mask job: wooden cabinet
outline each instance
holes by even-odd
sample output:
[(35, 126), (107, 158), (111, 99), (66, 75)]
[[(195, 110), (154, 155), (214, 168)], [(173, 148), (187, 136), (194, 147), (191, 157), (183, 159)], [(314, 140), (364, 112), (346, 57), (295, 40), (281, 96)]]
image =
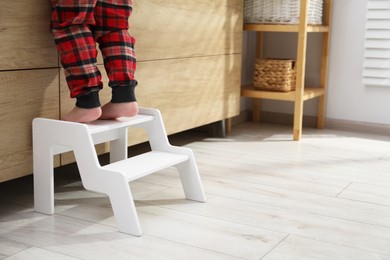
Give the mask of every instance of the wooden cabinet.
[[(161, 111), (168, 135), (239, 115), (242, 40), (243, 0), (201, 0), (196, 2), (181, 0), (143, 0), (136, 1), (130, 21), (131, 26), (129, 31), (136, 39), (137, 66), (136, 77), (139, 83), (136, 89), (136, 94), (139, 106), (156, 108)], [(49, 0), (20, 0), (16, 1), (0, 0), (0, 79), (0, 147), (0, 182), (27, 175), (32, 173), (31, 124), (34, 117), (59, 118), (74, 106), (75, 101), (69, 98), (69, 93), (58, 58), (52, 34), (49, 29), (50, 11)], [(111, 93), (104, 70), (101, 56), (97, 62), (101, 69), (105, 86), (100, 95), (102, 104), (109, 101)], [(129, 145), (140, 143), (146, 140), (145, 133), (131, 133), (129, 135)], [(66, 164), (73, 161), (72, 154), (66, 154), (56, 159), (56, 166)], [(108, 151), (108, 145), (99, 145), (97, 149), (100, 154)]]
[[(244, 30), (257, 32), (257, 58), (262, 57), (262, 44), (264, 32), (292, 32), (298, 34), (298, 38), (296, 63), (297, 74), (295, 91), (287, 92), (281, 92), (261, 91), (256, 89), (252, 86), (242, 86), (241, 92), (241, 96), (253, 98), (253, 121), (260, 121), (260, 99), (282, 100), (294, 102), (294, 112), (293, 135), (293, 140), (300, 140), (302, 133), (303, 109), (304, 101), (315, 98), (319, 98), (317, 117), (317, 128), (324, 128), (326, 96), (327, 78), (329, 51), (329, 45), (331, 18), (332, 0), (324, 0), (324, 6), (323, 25), (308, 25), (307, 11), (308, 11), (309, 0), (301, 0), (300, 9), (300, 17), (299, 24), (285, 24), (281, 25), (269, 24), (244, 24)], [(321, 73), (320, 86), (305, 86), (305, 70), (306, 60), (307, 38), (309, 33), (323, 33), (321, 63)]]

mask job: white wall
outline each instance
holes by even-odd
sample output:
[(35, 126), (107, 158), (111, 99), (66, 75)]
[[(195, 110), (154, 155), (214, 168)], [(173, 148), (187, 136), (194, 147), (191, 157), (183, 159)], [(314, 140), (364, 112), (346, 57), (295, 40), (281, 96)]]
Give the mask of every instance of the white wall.
[(334, 0), (333, 21), (329, 78), (329, 84), (327, 108), (327, 117), (330, 118), (381, 124), (390, 124), (390, 87), (382, 87), (366, 86), (362, 84), (362, 79), (364, 48), (365, 18), (366, 14), (367, 0)]
[[(367, 0), (334, 0), (331, 38), (329, 72), (328, 77), (327, 118), (368, 123), (373, 123), (390, 125), (390, 87), (380, 87), (366, 86), (362, 84), (362, 77), (364, 46), (365, 18), (366, 14)], [(265, 52), (268, 57), (275, 57), (289, 55), (295, 55), (296, 49), (295, 34), (275, 34), (268, 35), (265, 44)], [(319, 76), (319, 65), (321, 42), (321, 34), (309, 34), (308, 55), (306, 74), (306, 84), (317, 84)], [(262, 104), (262, 110), (291, 114), (293, 110), (293, 103), (289, 102), (265, 100)], [(304, 115), (316, 115), (317, 107), (317, 99), (304, 102)], [(244, 63), (248, 61), (245, 56), (250, 57), (254, 55), (254, 45), (247, 44), (244, 48)], [(253, 67), (244, 66), (243, 81), (247, 83), (252, 74)], [(245, 34), (244, 39), (253, 41), (253, 34)], [(250, 109), (250, 101), (245, 99), (246, 106)]]

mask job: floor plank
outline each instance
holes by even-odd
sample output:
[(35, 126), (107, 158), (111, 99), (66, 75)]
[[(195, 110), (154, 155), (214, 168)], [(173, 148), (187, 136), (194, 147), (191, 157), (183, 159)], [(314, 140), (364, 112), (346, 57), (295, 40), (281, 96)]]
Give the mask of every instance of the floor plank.
[[(193, 203), (188, 203), (179, 200), (182, 191), (178, 188), (172, 188), (142, 199), (142, 203), (146, 203), (170, 209), (227, 221), (264, 229), (285, 233), (312, 239), (329, 243), (339, 246), (344, 246), (366, 251), (371, 251), (380, 254), (387, 255), (390, 259), (390, 228), (353, 221), (341, 219), (336, 217), (306, 212), (294, 207), (280, 207), (272, 205), (272, 200), (269, 204), (261, 203), (256, 203), (237, 198), (226, 197), (222, 194), (219, 195), (209, 194), (207, 203), (200, 206)], [(281, 201), (285, 197), (280, 197)]]
[(77, 258), (72, 257), (57, 253), (47, 250), (39, 248), (33, 247), (31, 247), (19, 253), (13, 255), (7, 258), (7, 260), (27, 260), (44, 259), (73, 260), (77, 260)]
[(390, 206), (390, 187), (385, 184), (386, 186), (379, 185), (375, 185), (364, 183), (353, 183), (347, 187), (339, 196), (339, 197), (352, 200), (361, 201), (374, 204), (378, 204), (388, 206)]
[(293, 236), (289, 236), (271, 252), (260, 260), (277, 260), (281, 259), (298, 260), (332, 260), (336, 259), (341, 260), (364, 260), (371, 259), (384, 260), (389, 259), (389, 256), (383, 255), (376, 253), (360, 250), (346, 246), (336, 246), (331, 243), (326, 243), (315, 240)]
[[(206, 204), (186, 200), (177, 171), (174, 167), (130, 183), (144, 235), (140, 237), (134, 237), (118, 232), (109, 200), (106, 195), (84, 190), (75, 165), (55, 169), (55, 214), (51, 216), (33, 212), (33, 179), (29, 176), (0, 184), (0, 259), (43, 259), (47, 258), (64, 259), (252, 259), (260, 260), (311, 259), (368, 259), (390, 259), (390, 137), (332, 130), (305, 129), (302, 140), (298, 142), (292, 141), (291, 127), (278, 125), (257, 124), (248, 122), (234, 127), (226, 138), (212, 138), (200, 131), (189, 131), (168, 137), (172, 143), (190, 148), (194, 151), (207, 198)], [(137, 149), (143, 150), (142, 146), (132, 147), (135, 153)]]
[(22, 251), (30, 247), (29, 246), (29, 245), (24, 244), (14, 241), (6, 239), (0, 238), (0, 259), (4, 259), (9, 256), (13, 255)]

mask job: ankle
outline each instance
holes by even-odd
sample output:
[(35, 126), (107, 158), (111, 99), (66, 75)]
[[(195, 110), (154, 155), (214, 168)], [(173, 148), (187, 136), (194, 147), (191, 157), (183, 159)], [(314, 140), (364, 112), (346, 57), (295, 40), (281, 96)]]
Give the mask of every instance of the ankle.
[(92, 91), (90, 92), (76, 97), (76, 103), (75, 105), (80, 108), (89, 109), (96, 108), (101, 106), (99, 98), (99, 92), (97, 91)]

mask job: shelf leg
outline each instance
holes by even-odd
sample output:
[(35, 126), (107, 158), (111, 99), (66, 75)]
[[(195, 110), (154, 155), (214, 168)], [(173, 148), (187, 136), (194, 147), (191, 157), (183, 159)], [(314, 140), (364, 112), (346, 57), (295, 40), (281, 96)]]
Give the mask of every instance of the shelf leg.
[(294, 141), (299, 141), (302, 135), (303, 113), (303, 106), (304, 98), (303, 100), (304, 88), (305, 74), (306, 60), (307, 38), (307, 23), (308, 19), (307, 12), (309, 5), (309, 0), (301, 0), (300, 5), (300, 14), (306, 14), (300, 16), (298, 36), (297, 62), (296, 66), (297, 70), (296, 85), (294, 107), (294, 115), (293, 138)]
[(252, 118), (253, 122), (258, 122), (256, 123), (260, 122), (260, 99), (253, 99), (253, 113)]
[(324, 128), (325, 122), (325, 98), (326, 97), (323, 96), (319, 97), (318, 109), (317, 118), (317, 128), (322, 129)]
[(293, 133), (293, 139), (294, 141), (298, 141), (301, 139), (302, 135), (303, 116), (303, 101), (295, 101), (294, 107), (294, 114)]

